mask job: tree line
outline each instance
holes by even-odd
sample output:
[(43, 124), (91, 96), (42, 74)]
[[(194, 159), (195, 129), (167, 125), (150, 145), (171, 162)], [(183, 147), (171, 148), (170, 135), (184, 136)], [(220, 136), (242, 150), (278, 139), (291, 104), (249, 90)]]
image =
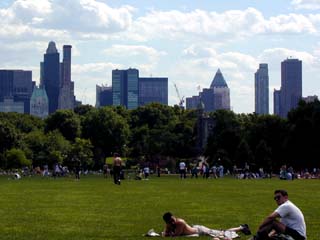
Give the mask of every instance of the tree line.
[(189, 162), (194, 161), (200, 154), (206, 156), (210, 164), (221, 164), (230, 169), (235, 165), (241, 169), (247, 163), (254, 169), (262, 167), (267, 171), (278, 171), (281, 165), (286, 164), (298, 169), (319, 167), (320, 145), (318, 138), (320, 134), (320, 101), (309, 103), (301, 101), (298, 107), (289, 112), (287, 120), (273, 115), (237, 114), (231, 111), (221, 110), (210, 113), (209, 117), (214, 120), (214, 125), (210, 132), (205, 149), (201, 153), (197, 149), (197, 120), (198, 116), (196, 110), (184, 110), (177, 106), (166, 106), (155, 103), (132, 110), (127, 110), (122, 107), (107, 107), (97, 108), (87, 105), (83, 105), (71, 110), (59, 110), (49, 116), (44, 120), (30, 115), (14, 113), (0, 113), (0, 169), (12, 169), (24, 166), (41, 166), (48, 165), (50, 169), (56, 162), (72, 168), (75, 160), (80, 161), (83, 168), (90, 169), (101, 169), (105, 163), (105, 159), (112, 156), (116, 151), (127, 158), (127, 166), (143, 163), (156, 163), (163, 167), (175, 168), (175, 160), (180, 159)]

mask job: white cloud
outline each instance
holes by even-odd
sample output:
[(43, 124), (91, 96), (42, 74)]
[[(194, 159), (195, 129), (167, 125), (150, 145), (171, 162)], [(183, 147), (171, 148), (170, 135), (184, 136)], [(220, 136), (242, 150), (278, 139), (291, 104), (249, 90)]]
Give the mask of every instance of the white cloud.
[(126, 45), (114, 44), (109, 48), (102, 51), (107, 55), (116, 56), (120, 56), (124, 57), (129, 56), (136, 56), (145, 57), (153, 60), (157, 60), (159, 57), (167, 55), (165, 54), (167, 53), (163, 51), (159, 51), (154, 48), (146, 46), (140, 45)]
[(295, 9), (300, 9), (315, 10), (320, 9), (320, 1), (318, 0), (292, 0), (291, 4), (293, 5)]
[(64, 30), (80, 32), (96, 32), (111, 33), (125, 30), (131, 25), (134, 8), (130, 6), (123, 6), (119, 8), (110, 8), (107, 4), (94, 0), (57, 0), (53, 1), (45, 0), (16, 0), (8, 9), (1, 9), (0, 16), (6, 23), (26, 25), (41, 29), (46, 28), (60, 30)]
[(275, 17), (271, 17), (265, 24), (265, 32), (278, 33), (315, 33), (319, 31), (314, 25), (309, 17), (305, 16), (301, 14), (290, 14), (286, 15), (280, 15)]
[(310, 67), (317, 62), (317, 61), (316, 57), (309, 53), (304, 51), (299, 51), (290, 49), (282, 48), (275, 48), (271, 49), (268, 49), (264, 50), (262, 54), (259, 57), (260, 61), (265, 62), (277, 62), (280, 66), (280, 62), (287, 58), (297, 58), (301, 60), (305, 64), (309, 67)]
[[(104, 75), (106, 75), (107, 71), (110, 70), (110, 74), (112, 69), (120, 68), (121, 66), (122, 65), (111, 63), (105, 63), (101, 62), (99, 63), (95, 63), (77, 64), (72, 64), (72, 73), (76, 75), (88, 74), (89, 77), (90, 75), (90, 73), (101, 73)], [(110, 75), (111, 77), (111, 74)]]
[(294, 33), (298, 34), (302, 33), (311, 34), (315, 33), (319, 31), (312, 21), (311, 16), (307, 16), (300, 14), (292, 14), (273, 16), (268, 19), (264, 17), (262, 13), (256, 9), (252, 8), (248, 8), (242, 11), (240, 10), (231, 10), (220, 13), (201, 10), (196, 10), (188, 12), (183, 12), (175, 10), (169, 11), (157, 11), (153, 10), (142, 17), (140, 17), (134, 21), (126, 36), (139, 41), (146, 41), (152, 39), (186, 39), (190, 42), (195, 40), (221, 42), (228, 42), (246, 38), (258, 34), (265, 34)]
[(254, 30), (259, 28), (255, 25), (263, 20), (262, 14), (253, 8), (249, 8), (244, 11), (236, 10), (224, 12), (220, 14), (215, 12), (209, 12), (202, 10), (195, 10), (187, 13), (174, 10), (172, 11), (151, 11), (145, 16), (138, 18), (133, 24), (131, 30), (135, 35), (140, 35), (141, 39), (160, 38), (166, 38), (173, 39), (193, 34), (193, 38), (205, 37), (225, 36), (229, 37), (250, 35)]

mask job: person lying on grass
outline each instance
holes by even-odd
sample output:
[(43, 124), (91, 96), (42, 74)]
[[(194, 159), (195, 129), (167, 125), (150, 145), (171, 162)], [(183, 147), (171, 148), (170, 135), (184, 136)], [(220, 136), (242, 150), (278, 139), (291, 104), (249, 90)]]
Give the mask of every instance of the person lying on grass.
[(225, 230), (216, 230), (205, 227), (206, 226), (196, 225), (191, 226), (183, 219), (173, 216), (170, 212), (166, 212), (163, 216), (163, 220), (165, 221), (166, 225), (164, 232), (163, 231), (162, 236), (166, 237), (185, 236), (195, 235), (204, 236), (210, 236), (214, 237), (213, 240), (224, 239), (231, 239), (235, 238), (239, 236), (236, 232), (242, 231), (246, 236), (251, 234), (248, 224), (243, 224), (238, 227), (232, 228)]

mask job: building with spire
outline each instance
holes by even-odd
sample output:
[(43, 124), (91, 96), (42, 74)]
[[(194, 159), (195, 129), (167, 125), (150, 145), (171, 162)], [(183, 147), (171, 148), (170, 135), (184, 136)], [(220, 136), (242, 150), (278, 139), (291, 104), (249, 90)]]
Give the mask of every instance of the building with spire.
[(230, 110), (230, 90), (220, 70), (221, 69), (218, 69), (214, 77), (210, 86), (210, 88), (204, 88), (200, 93), (199, 91), (199, 96), (194, 96), (186, 98), (186, 108), (189, 109), (195, 109), (199, 104), (201, 100), (204, 106), (204, 112), (211, 112), (216, 110), (223, 109)]
[(213, 89), (214, 95), (214, 110), (223, 109), (230, 110), (230, 90), (220, 70), (221, 69), (218, 69), (212, 82), (210, 88)]

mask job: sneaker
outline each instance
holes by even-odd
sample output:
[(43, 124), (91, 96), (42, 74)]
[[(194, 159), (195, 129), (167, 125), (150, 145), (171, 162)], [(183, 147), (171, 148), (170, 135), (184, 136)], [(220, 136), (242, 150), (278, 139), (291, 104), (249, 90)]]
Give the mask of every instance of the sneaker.
[(240, 226), (242, 227), (241, 232), (245, 234), (246, 235), (251, 235), (251, 232), (249, 228), (248, 224), (241, 224)]

